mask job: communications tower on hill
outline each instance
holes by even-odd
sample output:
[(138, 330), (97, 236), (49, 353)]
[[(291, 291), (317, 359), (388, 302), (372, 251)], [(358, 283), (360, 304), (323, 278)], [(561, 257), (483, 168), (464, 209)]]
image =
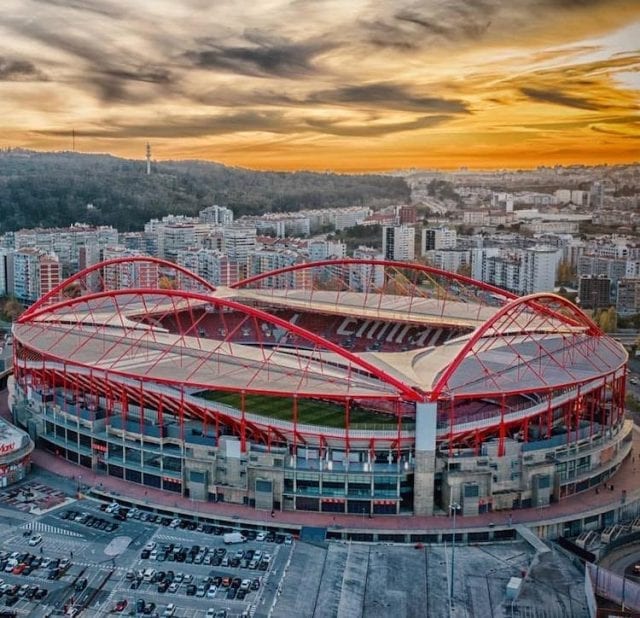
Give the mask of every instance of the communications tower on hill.
[(151, 148), (149, 143), (147, 141), (146, 148), (146, 174), (150, 176), (151, 170)]

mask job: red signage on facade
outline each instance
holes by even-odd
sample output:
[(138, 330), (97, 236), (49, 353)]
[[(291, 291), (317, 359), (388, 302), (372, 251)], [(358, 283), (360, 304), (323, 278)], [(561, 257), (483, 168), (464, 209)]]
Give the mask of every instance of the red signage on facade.
[(16, 449), (15, 448), (15, 442), (10, 442), (12, 443), (8, 443), (0, 444), (0, 454), (3, 454), (11, 452)]

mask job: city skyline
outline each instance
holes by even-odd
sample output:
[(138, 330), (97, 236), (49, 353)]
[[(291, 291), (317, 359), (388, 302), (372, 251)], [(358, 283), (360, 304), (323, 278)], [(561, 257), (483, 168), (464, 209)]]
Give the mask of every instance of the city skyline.
[(122, 0), (99, 0), (86, 5), (76, 0), (8, 0), (0, 22), (0, 146), (71, 151), (75, 132), (75, 150), (143, 159), (146, 141), (151, 143), (155, 159), (197, 158), (257, 169), (375, 171), (414, 167), (458, 168), (532, 167), (540, 164), (623, 163), (638, 159), (640, 4), (629, 0), (546, 0), (423, 2), (262, 1), (247, 10), (233, 2), (217, 2), (214, 11), (206, 1), (138, 3), (134, 6)]

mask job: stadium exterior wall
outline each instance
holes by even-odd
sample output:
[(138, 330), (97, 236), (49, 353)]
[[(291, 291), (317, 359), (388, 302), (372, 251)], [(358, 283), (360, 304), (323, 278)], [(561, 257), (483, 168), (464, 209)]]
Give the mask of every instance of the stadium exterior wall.
[[(408, 401), (430, 417), (406, 423), (399, 413), (397, 427), (356, 429), (349, 425), (349, 397), (344, 397), (346, 424), (343, 428), (298, 423), (295, 393), (293, 421), (268, 419), (245, 410), (243, 391), (239, 408), (196, 397), (196, 390), (80, 363), (72, 354), (65, 358), (39, 351), (23, 334), (42, 326), (39, 320), (85, 301), (63, 298), (50, 310), (41, 303), (31, 308), (15, 330), (14, 378), (9, 383), (11, 409), (15, 423), (34, 437), (38, 446), (85, 468), (198, 500), (231, 502), (258, 509), (371, 515), (432, 514), (459, 503), (463, 516), (492, 511), (542, 507), (599, 485), (612, 476), (632, 449), (632, 424), (624, 414), (625, 362), (618, 362), (617, 349), (612, 352), (615, 362), (600, 373), (591, 368), (588, 378), (551, 385), (541, 383), (529, 388), (526, 400), (508, 401), (507, 395), (487, 397), (492, 417), (475, 416), (471, 423), (458, 422), (453, 408), (466, 405), (469, 398), (447, 395), (451, 380), (470, 357), (480, 356), (486, 335), (518, 321), (526, 311), (532, 316), (524, 343), (531, 347), (558, 318), (594, 338), (593, 351), (609, 345), (586, 316), (556, 297), (541, 295), (532, 298), (510, 299), (471, 336), (450, 367), (440, 375), (435, 391), (422, 394), (353, 353), (253, 307), (245, 310), (252, 319), (264, 319), (299, 336), (308, 335), (313, 345), (321, 344), (362, 372), (368, 371), (398, 393), (390, 401), (399, 406)], [(117, 306), (119, 298), (137, 296), (143, 301), (152, 293), (174, 308), (180, 303), (218, 303), (221, 311), (243, 311), (238, 302), (182, 291), (136, 289), (103, 296)], [(508, 350), (515, 335), (501, 334)], [(549, 309), (547, 302), (557, 303), (564, 313)], [(557, 369), (570, 375), (571, 366)], [(296, 272), (307, 265), (282, 270)], [(174, 266), (156, 261), (159, 267)], [(101, 300), (100, 293), (88, 297)]]

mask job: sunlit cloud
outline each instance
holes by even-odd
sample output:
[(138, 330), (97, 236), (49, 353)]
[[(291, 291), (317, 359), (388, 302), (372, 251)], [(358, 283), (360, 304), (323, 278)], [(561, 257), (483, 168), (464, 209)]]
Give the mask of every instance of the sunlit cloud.
[(0, 145), (64, 150), (74, 129), (77, 149), (141, 157), (148, 140), (157, 158), (195, 157), (258, 168), (293, 169), (385, 170), (400, 167), (511, 166), (579, 162), (616, 162), (636, 159), (640, 96), (640, 4), (635, 0), (323, 0), (259, 0), (250, 6), (233, 0), (157, 0), (152, 3), (132, 3), (128, 0), (4, 0), (0, 23)]

